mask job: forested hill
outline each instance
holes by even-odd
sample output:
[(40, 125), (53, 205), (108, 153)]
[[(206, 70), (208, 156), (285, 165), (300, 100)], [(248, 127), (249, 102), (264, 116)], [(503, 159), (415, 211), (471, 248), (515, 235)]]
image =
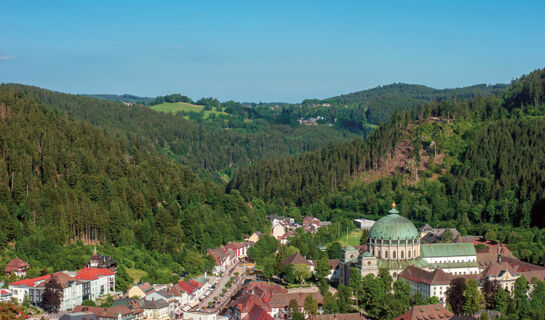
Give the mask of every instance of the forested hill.
[[(5, 248), (8, 242), (16, 241), (17, 255), (55, 269), (79, 267), (71, 261), (82, 258), (62, 256), (62, 246), (73, 240), (93, 241), (121, 246), (128, 245), (170, 253), (175, 260), (181, 262), (187, 250), (203, 250), (233, 240), (261, 227), (265, 219), (249, 209), (248, 205), (240, 196), (228, 195), (215, 184), (200, 179), (187, 167), (111, 136), (88, 124), (67, 119), (63, 114), (44, 106), (18, 86), (0, 86), (0, 248)], [(59, 260), (52, 259), (45, 264), (46, 257), (57, 252)]]
[[(513, 83), (503, 94), (465, 100), (436, 102), (418, 107), (406, 113), (398, 112), (365, 141), (360, 139), (307, 153), (299, 157), (288, 157), (278, 161), (260, 161), (234, 175), (228, 190), (238, 189), (247, 199), (261, 198), (275, 205), (301, 206), (301, 215), (313, 214), (323, 219), (355, 218), (363, 215), (375, 218), (384, 213), (392, 202), (396, 202), (402, 214), (420, 223), (426, 222), (435, 225), (456, 226), (463, 232), (484, 233), (491, 230), (502, 234), (501, 240), (506, 240), (512, 227), (528, 228), (532, 226), (545, 227), (543, 216), (545, 209), (545, 119), (545, 70), (537, 70)], [(527, 250), (518, 252), (523, 259), (544, 259), (545, 232), (542, 232), (539, 249), (531, 250), (532, 244), (525, 243)], [(536, 232), (527, 241), (533, 244)]]
[(396, 109), (405, 110), (409, 110), (421, 104), (437, 101), (451, 100), (455, 98), (459, 100), (473, 98), (479, 96), (502, 93), (508, 85), (503, 84), (489, 85), (484, 84), (452, 89), (436, 89), (421, 85), (408, 84), (402, 83), (390, 84), (392, 85), (380, 86), (375, 88), (342, 95), (325, 99), (321, 102), (328, 102), (334, 105), (362, 105), (367, 108), (367, 119), (370, 123), (379, 124), (386, 121)]
[(146, 104), (151, 102), (155, 99), (154, 98), (148, 97), (143, 97), (127, 94), (120, 95), (112, 94), (83, 94), (83, 96), (87, 96), (92, 97), (99, 99), (111, 101), (124, 102), (131, 103)]
[(256, 121), (246, 129), (224, 128), (195, 122), (173, 114), (157, 112), (141, 106), (127, 106), (120, 103), (83, 96), (66, 94), (29, 86), (13, 84), (2, 84), (0, 88), (19, 91), (37, 98), (44, 105), (62, 110), (73, 119), (82, 120), (102, 128), (126, 143), (136, 143), (146, 147), (148, 151), (158, 150), (199, 172), (212, 173), (230, 168), (243, 166), (250, 162), (261, 159), (278, 159), (285, 155), (298, 154), (335, 142), (342, 141), (355, 136), (347, 132), (343, 132), (324, 126), (293, 126), (277, 124), (270, 124), (265, 121)]

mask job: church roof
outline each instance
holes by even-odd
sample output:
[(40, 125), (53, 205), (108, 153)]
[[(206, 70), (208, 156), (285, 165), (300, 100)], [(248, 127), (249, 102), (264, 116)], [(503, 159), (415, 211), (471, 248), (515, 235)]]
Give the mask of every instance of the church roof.
[(443, 243), (439, 244), (421, 244), (420, 248), (422, 257), (440, 257), (463, 256), (476, 256), (476, 251), (474, 245), (471, 243)]
[[(396, 213), (392, 213), (378, 220), (371, 228), (369, 234), (369, 239), (384, 239), (382, 240), (393, 239), (395, 240), (400, 239), (418, 239), (419, 235), (417, 230), (413, 223), (409, 220), (407, 218), (403, 217)], [(397, 212), (394, 207), (390, 212)]]

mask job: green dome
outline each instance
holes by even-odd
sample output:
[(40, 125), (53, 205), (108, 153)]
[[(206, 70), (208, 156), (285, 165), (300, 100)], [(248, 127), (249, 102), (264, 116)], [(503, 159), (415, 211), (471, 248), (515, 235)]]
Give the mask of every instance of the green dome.
[[(375, 223), (370, 230), (369, 235), (369, 239), (379, 239), (386, 240), (390, 239), (395, 240), (414, 239), (418, 239), (419, 235), (417, 230), (413, 223), (409, 220), (407, 218), (403, 217), (396, 213), (392, 213), (375, 222)], [(398, 211), (394, 209), (389, 212)]]

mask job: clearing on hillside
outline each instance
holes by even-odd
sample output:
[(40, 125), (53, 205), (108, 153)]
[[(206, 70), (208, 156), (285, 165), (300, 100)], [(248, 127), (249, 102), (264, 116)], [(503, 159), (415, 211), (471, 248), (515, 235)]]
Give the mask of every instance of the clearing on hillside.
[[(156, 111), (172, 113), (175, 114), (180, 111), (188, 112), (193, 112), (200, 113), (204, 108), (204, 106), (183, 102), (177, 102), (173, 103), (164, 103), (152, 106), (149, 108)], [(214, 109), (210, 110), (205, 110), (203, 118), (208, 118), (210, 114), (215, 113), (213, 114), (220, 115), (229, 115), (225, 112), (220, 112)]]

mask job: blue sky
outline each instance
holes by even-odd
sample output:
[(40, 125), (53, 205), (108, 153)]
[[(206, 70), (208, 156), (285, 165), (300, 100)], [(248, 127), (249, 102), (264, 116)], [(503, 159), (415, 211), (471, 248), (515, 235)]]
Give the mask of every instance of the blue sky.
[(73, 93), (128, 93), (146, 96), (180, 93), (196, 98), (207, 96), (244, 101), (283, 101), (296, 102), (306, 98), (322, 98), (396, 82), (418, 83), (438, 88), (457, 87), (480, 83), (505, 83), (536, 68), (545, 67), (545, 1), (266, 1), (21, 1), (1, 0), (0, 5), (0, 82), (17, 82)]

